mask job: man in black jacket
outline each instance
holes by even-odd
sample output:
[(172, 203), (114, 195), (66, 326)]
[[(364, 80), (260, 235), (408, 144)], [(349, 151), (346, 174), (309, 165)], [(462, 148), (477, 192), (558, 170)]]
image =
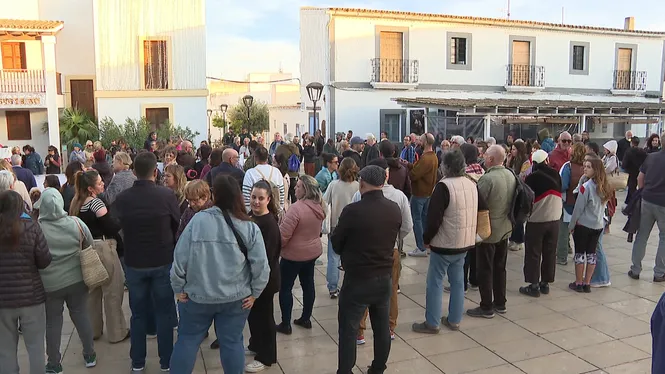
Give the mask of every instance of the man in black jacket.
[(238, 181), (240, 189), (242, 188), (245, 172), (235, 166), (239, 158), (239, 153), (232, 148), (225, 148), (222, 154), (222, 163), (215, 167), (206, 175), (205, 180), (212, 189), (213, 180), (219, 175), (229, 175)]
[(170, 269), (173, 262), (173, 255), (180, 218), (179, 204), (172, 190), (155, 184), (157, 173), (157, 159), (151, 151), (138, 154), (134, 161), (135, 173), (138, 179), (132, 187), (119, 194), (114, 204), (114, 208), (124, 234), (126, 277), (132, 315), (131, 322), (131, 342), (130, 355), (134, 372), (145, 369), (146, 353), (146, 337), (149, 321), (153, 312), (156, 322), (161, 371), (168, 371), (173, 347), (173, 328), (176, 322), (174, 295), (170, 281)]
[(645, 150), (639, 146), (640, 141), (638, 137), (632, 137), (631, 142), (631, 148), (625, 151), (621, 166), (628, 173), (627, 190), (627, 194), (624, 203), (627, 205), (637, 189), (637, 181), (640, 169), (645, 160), (646, 160), (647, 154)]
[(356, 363), (356, 341), (360, 322), (368, 306), (374, 334), (374, 360), (368, 370), (368, 374), (380, 374), (385, 371), (391, 344), (389, 321), (389, 304), (392, 286), (392, 272), (394, 247), (402, 222), (401, 214), (399, 206), (383, 196), (382, 189), (386, 179), (385, 169), (371, 164), (360, 171), (360, 185), (361, 201), (348, 205), (341, 213), (338, 225), (331, 237), (332, 247), (340, 256), (345, 275), (340, 295), (338, 316), (339, 330), (338, 374), (350, 374)]
[(617, 158), (621, 163), (623, 159), (627, 150), (631, 147), (631, 141), (633, 137), (633, 135), (632, 131), (628, 131), (625, 133), (625, 137), (621, 139), (617, 142), (618, 146), (616, 154)]

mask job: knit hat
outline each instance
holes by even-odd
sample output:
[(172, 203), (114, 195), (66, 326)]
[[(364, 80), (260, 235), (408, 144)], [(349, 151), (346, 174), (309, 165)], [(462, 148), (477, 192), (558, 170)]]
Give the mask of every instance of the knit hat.
[(385, 183), (386, 177), (386, 173), (385, 168), (381, 168), (380, 166), (374, 165), (369, 165), (362, 169), (359, 174), (360, 178), (365, 182), (371, 185), (377, 187), (382, 187)]
[(539, 164), (544, 162), (548, 157), (548, 153), (542, 150), (538, 150), (532, 154), (532, 159), (533, 163)]
[(93, 153), (93, 157), (96, 163), (97, 162), (103, 162), (106, 158), (106, 151), (105, 153), (104, 149), (99, 149)]
[(364, 140), (357, 136), (354, 136), (351, 140), (350, 144), (353, 145), (360, 144), (364, 144)]
[(79, 143), (73, 143), (72, 145), (72, 149), (75, 148), (79, 147), (77, 148), (81, 149), (83, 148), (81, 144)]

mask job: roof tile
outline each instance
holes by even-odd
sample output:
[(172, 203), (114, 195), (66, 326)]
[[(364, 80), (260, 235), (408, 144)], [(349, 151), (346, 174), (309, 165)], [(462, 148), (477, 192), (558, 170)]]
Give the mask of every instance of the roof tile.
[(65, 24), (63, 21), (44, 20), (28, 20), (6, 19), (0, 19), (0, 30), (7, 31), (14, 31), (12, 30), (20, 31), (35, 30), (44, 31), (53, 30), (58, 28)]

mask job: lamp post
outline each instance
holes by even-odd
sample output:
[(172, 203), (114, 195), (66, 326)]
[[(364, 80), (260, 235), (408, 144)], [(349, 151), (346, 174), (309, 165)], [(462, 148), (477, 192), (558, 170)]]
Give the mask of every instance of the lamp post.
[(253, 96), (249, 95), (245, 95), (242, 99), (243, 103), (247, 109), (247, 128), (249, 133), (250, 127), (250, 109), (253, 104), (253, 100), (254, 100)]
[[(220, 107), (221, 112), (222, 110), (224, 124), (223, 129), (224, 134), (226, 131), (226, 124), (227, 126), (226, 119), (226, 114), (228, 107), (228, 105), (226, 104), (221, 104)], [(223, 141), (222, 129), (220, 129), (220, 138)]]
[(319, 123), (317, 120), (316, 113), (317, 107), (317, 103), (321, 98), (322, 92), (324, 87), (321, 83), (317, 82), (313, 82), (306, 85), (306, 90), (310, 100), (313, 102), (313, 116), (315, 127), (315, 131), (319, 129)]
[(210, 130), (211, 124), (211, 116), (213, 111), (210, 109), (207, 110), (208, 128), (208, 136), (207, 138), (210, 145), (211, 143), (211, 128)]

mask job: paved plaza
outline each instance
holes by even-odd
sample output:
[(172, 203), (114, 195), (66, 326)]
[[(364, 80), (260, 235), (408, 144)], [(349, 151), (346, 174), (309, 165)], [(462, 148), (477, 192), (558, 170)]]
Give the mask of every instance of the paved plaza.
[[(625, 221), (624, 216), (617, 216), (612, 226), (612, 233), (605, 236), (604, 243), (612, 276), (612, 287), (603, 289), (593, 289), (589, 295), (569, 291), (567, 285), (574, 278), (572, 261), (566, 266), (557, 266), (557, 279), (548, 295), (535, 299), (520, 295), (517, 290), (523, 283), (523, 251), (508, 253), (507, 314), (490, 319), (477, 319), (464, 316), (459, 333), (442, 329), (439, 335), (417, 334), (411, 331), (411, 323), (424, 320), (425, 282), (428, 258), (404, 258), (402, 271), (399, 322), (386, 373), (408, 373), (543, 374), (594, 373), (627, 374), (650, 373), (651, 341), (649, 320), (656, 303), (665, 289), (665, 285), (652, 283), (652, 271), (658, 236), (656, 228), (652, 234), (644, 264), (645, 268), (639, 281), (630, 279), (626, 274), (629, 267), (631, 247), (621, 229)], [(337, 365), (337, 300), (329, 300), (325, 277), (325, 266), (318, 266), (316, 275), (317, 297), (313, 314), (313, 330), (307, 330), (294, 326), (292, 336), (278, 335), (278, 363), (265, 373), (335, 373)], [(129, 341), (113, 345), (108, 344), (104, 337), (96, 343), (98, 367), (85, 370), (81, 353), (82, 346), (67, 315), (62, 340), (64, 374), (129, 373)], [(210, 337), (202, 345), (194, 373), (223, 374), (217, 351), (209, 349)], [(373, 356), (371, 329), (366, 332), (367, 345), (359, 346), (356, 373), (364, 373)], [(147, 373), (159, 373), (156, 340), (148, 340)], [(479, 293), (471, 290), (466, 296), (466, 309), (478, 306)], [(27, 357), (21, 341), (20, 351), (22, 372), (27, 370)], [(294, 291), (298, 299), (294, 308), (300, 308), (301, 292), (299, 288)], [(127, 293), (125, 299), (126, 318), (130, 317)], [(408, 250), (413, 248), (413, 236), (407, 240)], [(275, 315), (279, 321), (280, 312), (277, 301)], [(444, 313), (447, 313), (447, 294), (444, 298)], [(294, 310), (294, 318), (299, 317), (299, 310)]]

